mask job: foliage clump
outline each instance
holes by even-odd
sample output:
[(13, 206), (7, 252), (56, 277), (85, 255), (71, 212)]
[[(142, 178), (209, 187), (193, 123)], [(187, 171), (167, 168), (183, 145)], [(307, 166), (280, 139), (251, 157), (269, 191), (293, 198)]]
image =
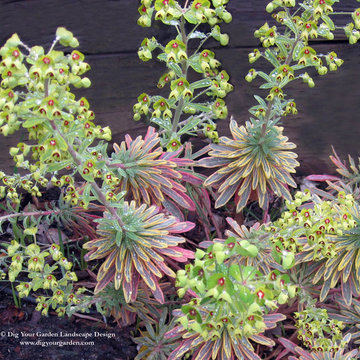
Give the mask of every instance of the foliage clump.
[[(250, 108), (250, 119), (240, 126), (232, 117), (230, 123), (231, 138), (217, 135), (216, 122), (228, 118), (228, 111), (224, 98), (231, 90), (230, 77), (206, 42), (211, 39), (226, 47), (229, 36), (221, 32), (220, 23), (229, 23), (233, 19), (227, 8), (228, 0), (200, 0), (179, 2), (174, 0), (140, 0), (138, 25), (149, 28), (154, 20), (174, 29), (175, 36), (162, 46), (155, 37), (144, 39), (138, 52), (140, 60), (148, 61), (156, 57), (167, 66), (157, 85), (162, 95), (140, 94), (133, 108), (135, 120), (143, 119), (151, 124), (144, 137), (127, 137), (109, 151), (110, 129), (95, 124), (95, 115), (85, 97), (79, 98), (70, 90), (90, 87), (90, 80), (83, 76), (90, 68), (81, 52), (75, 49), (68, 53), (56, 50), (56, 44), (77, 49), (79, 43), (70, 31), (60, 27), (48, 52), (41, 46), (27, 47), (15, 33), (1, 49), (0, 132), (7, 137), (22, 127), (28, 131), (28, 139), (9, 149), (19, 172), (10, 176), (0, 171), (2, 208), (6, 214), (0, 217), (0, 225), (10, 224), (13, 238), (1, 241), (0, 278), (10, 283), (16, 305), (24, 297), (36, 295), (36, 310), (47, 316), (51, 308), (61, 316), (96, 308), (103, 316), (112, 316), (119, 326), (137, 323), (139, 352), (136, 359), (261, 359), (263, 347), (275, 348), (277, 358), (302, 359), (351, 359), (359, 354), (353, 345), (358, 342), (360, 279), (359, 168), (350, 156), (348, 168), (335, 153), (331, 158), (342, 178), (327, 176), (328, 188), (291, 192), (297, 185), (292, 176), (298, 164), (294, 145), (283, 133), (282, 119), (298, 113), (295, 101), (284, 92), (285, 85), (298, 80), (315, 87), (312, 72), (322, 75), (339, 68), (343, 62), (334, 51), (324, 54), (318, 53), (310, 40), (318, 38), (332, 40), (337, 27), (333, 21), (335, 0), (273, 0), (266, 7), (277, 25), (265, 23), (254, 34), (263, 45), (249, 54), (249, 63), (264, 60), (272, 67), (267, 73), (252, 67), (244, 78), (249, 82), (261, 77), (265, 96), (255, 95), (256, 104)], [(50, 185), (59, 188), (59, 200), (42, 206), (37, 199), (33, 209), (22, 203), (24, 191), (36, 199)], [(360, 39), (360, 8), (348, 14), (353, 20), (343, 28), (351, 45)], [(265, 212), (254, 224), (244, 224), (241, 215), (231, 213), (244, 211), (251, 201)], [(37, 231), (44, 225), (57, 228), (58, 239), (44, 242)], [(283, 199), (278, 219), (269, 218), (269, 207), (276, 197)], [(191, 137), (198, 136), (208, 144), (193, 154)], [(78, 270), (86, 270), (92, 279), (84, 288), (78, 281)], [(219, 168), (207, 177), (194, 171), (204, 168)], [(278, 338), (271, 331), (281, 321), (282, 337)], [(219, 226), (219, 215), (226, 214), (227, 230)], [(63, 238), (63, 230), (72, 234), (72, 239)]]

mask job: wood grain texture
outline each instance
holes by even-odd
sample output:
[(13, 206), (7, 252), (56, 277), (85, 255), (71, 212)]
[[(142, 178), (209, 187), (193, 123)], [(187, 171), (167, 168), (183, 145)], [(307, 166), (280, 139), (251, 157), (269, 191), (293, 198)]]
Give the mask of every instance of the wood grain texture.
[[(146, 124), (132, 121), (132, 107), (140, 93), (158, 94), (156, 84), (159, 76), (165, 71), (163, 65), (155, 61), (144, 63), (137, 58), (137, 49), (144, 37), (156, 36), (159, 41), (166, 42), (172, 34), (169, 28), (160, 23), (152, 28), (142, 28), (136, 25), (139, 1), (132, 0), (1, 0), (0, 11), (2, 18), (0, 25), (0, 43), (3, 43), (16, 31), (23, 41), (31, 46), (37, 44), (49, 48), (53, 40), (55, 31), (58, 26), (64, 26), (73, 32), (80, 42), (80, 49), (85, 55), (92, 68), (88, 75), (92, 81), (92, 87), (77, 93), (87, 97), (100, 124), (108, 125), (112, 128), (114, 141), (121, 142), (126, 132), (133, 136), (146, 133)], [(299, 174), (334, 172), (328, 159), (332, 144), (341, 156), (345, 157), (348, 152), (354, 156), (359, 155), (360, 124), (360, 45), (351, 46), (346, 43), (343, 33), (339, 32), (336, 36), (336, 41), (315, 41), (313, 45), (319, 53), (334, 50), (346, 62), (338, 71), (322, 77), (315, 74), (314, 79), (317, 86), (313, 89), (308, 89), (306, 85), (299, 82), (286, 88), (285, 92), (297, 102), (300, 113), (295, 117), (284, 118), (285, 132), (289, 139), (297, 144), (300, 163)], [(264, 11), (267, 0), (231, 0), (227, 8), (233, 15), (233, 22), (222, 27), (230, 36), (231, 40), (228, 47), (220, 47), (216, 42), (209, 42), (208, 46), (212, 49), (230, 75), (235, 89), (227, 98), (229, 113), (239, 122), (245, 122), (249, 118), (248, 108), (255, 104), (253, 94), (259, 93), (257, 80), (250, 84), (245, 82), (244, 77), (250, 67), (246, 55), (255, 47), (260, 47), (258, 40), (253, 37), (253, 32), (267, 21), (272, 22), (271, 16)], [(1, 149), (0, 156), (1, 168), (12, 172), (12, 162), (5, 149), (26, 136), (20, 132), (13, 137), (1, 138)], [(355, 0), (342, 0), (338, 11), (351, 10), (360, 6)], [(229, 135), (228, 120), (220, 120), (218, 126), (220, 135)], [(345, 23), (345, 17), (339, 16), (339, 22)], [(254, 63), (255, 67), (261, 67), (260, 63)]]

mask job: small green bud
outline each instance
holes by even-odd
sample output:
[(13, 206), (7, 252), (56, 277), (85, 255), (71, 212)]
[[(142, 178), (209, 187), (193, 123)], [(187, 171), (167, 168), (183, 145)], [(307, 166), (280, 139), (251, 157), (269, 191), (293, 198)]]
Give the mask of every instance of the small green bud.
[(181, 288), (177, 290), (177, 293), (180, 298), (181, 298), (185, 295), (186, 291), (184, 288)]
[(91, 82), (89, 78), (86, 77), (81, 80), (81, 85), (86, 88), (90, 87), (91, 86)]
[(224, 46), (228, 45), (229, 41), (229, 36), (226, 34), (221, 34), (219, 40), (220, 38), (220, 43), (223, 47)]
[(195, 258), (198, 259), (202, 259), (205, 255), (206, 254), (203, 250), (199, 249), (197, 249), (195, 254)]
[(13, 156), (17, 155), (20, 149), (16, 147), (11, 147), (9, 152), (11, 156)]
[(274, 4), (271, 2), (266, 6), (266, 11), (269, 13), (273, 12), (275, 8)]
[(285, 304), (288, 300), (288, 295), (282, 292), (281, 292), (279, 296), (278, 297), (278, 302), (280, 305)]
[(318, 69), (318, 71), (319, 75), (323, 75), (327, 74), (328, 70), (327, 67), (323, 66), (320, 66)]
[(222, 14), (222, 20), (226, 23), (230, 23), (232, 21), (232, 17), (231, 13), (227, 12), (229, 11), (224, 11)]

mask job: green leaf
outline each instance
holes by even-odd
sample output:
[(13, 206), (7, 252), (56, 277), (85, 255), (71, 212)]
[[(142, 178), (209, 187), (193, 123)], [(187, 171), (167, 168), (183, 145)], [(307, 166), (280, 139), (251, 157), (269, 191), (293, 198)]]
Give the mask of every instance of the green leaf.
[(268, 82), (273, 83), (274, 81), (270, 76), (265, 73), (261, 71), (259, 71), (257, 72), (258, 76), (260, 76), (261, 77)]
[(162, 53), (158, 55), (157, 58), (162, 61), (166, 62), (167, 58), (167, 57), (166, 53)]
[(241, 274), (239, 266), (240, 265), (234, 264), (229, 267), (229, 272), (230, 276), (234, 277), (234, 279), (238, 281), (242, 281), (243, 280)]
[(191, 68), (195, 71), (199, 73), (203, 73), (203, 71), (200, 64), (199, 59), (200, 54), (197, 54), (192, 56), (188, 59), (188, 63)]
[(167, 65), (169, 69), (173, 70), (178, 77), (181, 77), (185, 75), (183, 74), (181, 69), (179, 65), (173, 62), (169, 62)]
[(286, 252), (286, 254), (284, 250), (284, 256), (283, 254), (282, 265), (285, 270), (289, 269), (294, 266), (295, 262), (295, 257), (293, 253), (291, 252)]
[(333, 21), (332, 21), (330, 17), (324, 14), (321, 17), (322, 20), (326, 23), (330, 30), (335, 30), (335, 26)]
[(212, 85), (212, 81), (208, 79), (203, 79), (194, 82), (190, 84), (190, 89), (192, 90), (202, 88), (208, 87)]
[[(304, 46), (303, 42), (298, 42), (295, 46), (292, 56), (293, 60), (296, 61), (299, 59), (299, 55), (301, 50), (302, 50)], [(295, 70), (296, 70), (294, 66), (293, 68)]]
[(90, 138), (82, 138), (80, 146), (78, 150), (79, 154), (80, 153), (84, 152), (87, 148), (93, 141), (93, 139), (89, 137)]
[(65, 120), (70, 121), (70, 122), (74, 120), (74, 116), (71, 114), (64, 111), (62, 111), (61, 114), (63, 120)]
[(6, 45), (7, 46), (12, 47), (16, 47), (20, 45), (21, 43), (21, 41), (17, 33), (15, 33), (7, 40)]
[(197, 24), (197, 22), (198, 22), (196, 18), (193, 14), (193, 12), (189, 11), (188, 11), (184, 14), (184, 18), (190, 23), (193, 24)]
[(164, 119), (160, 118), (159, 118), (153, 117), (155, 118), (151, 118), (150, 121), (158, 125), (159, 127), (168, 131), (171, 131), (171, 122), (169, 118)]
[(287, 77), (285, 77), (278, 86), (279, 88), (283, 88), (285, 86), (290, 82), (293, 81)]
[(280, 40), (276, 41), (276, 45), (280, 48), (281, 52), (285, 55), (289, 52), (288, 51), (284, 45), (289, 43), (288, 39), (284, 38), (286, 39), (278, 39)]
[(189, 37), (189, 39), (194, 39), (198, 38), (199, 39), (203, 39), (207, 37), (208, 36), (204, 33), (199, 31), (194, 31)]
[(67, 143), (66, 142), (63, 137), (58, 134), (56, 134), (55, 137), (56, 140), (60, 150), (65, 151), (68, 149)]
[(202, 121), (202, 119), (198, 117), (195, 117), (188, 121), (186, 125), (181, 128), (177, 133), (180, 135), (186, 134), (190, 132), (191, 131), (193, 133), (198, 124)]
[[(38, 99), (34, 97), (35, 98), (30, 98), (25, 100), (21, 105), (21, 110), (25, 110), (26, 108), (26, 110), (35, 106), (37, 106)], [(27, 112), (26, 114), (28, 114)]]
[(218, 286), (218, 281), (219, 279), (224, 277), (224, 274), (220, 273), (216, 273), (218, 274), (213, 274), (208, 280), (208, 281), (207, 285), (208, 289), (214, 288), (214, 287)]
[(320, 300), (322, 303), (325, 299), (331, 287), (331, 278), (329, 278), (329, 279), (325, 281), (322, 287), (320, 294)]
[(46, 119), (44, 118), (35, 117), (30, 119), (29, 119), (25, 121), (22, 125), (25, 128), (30, 128), (34, 126), (42, 123), (46, 121)]
[(36, 279), (32, 281), (33, 286), (32, 286), (34, 291), (36, 291), (40, 288), (42, 288), (43, 284), (43, 280), (39, 278)]
[(248, 287), (240, 285), (239, 287), (238, 285), (238, 295), (241, 300), (246, 303), (252, 303), (254, 299), (255, 296), (254, 295), (249, 289)]
[(266, 89), (273, 88), (275, 84), (273, 83), (267, 83), (263, 84), (258, 88), (262, 89)]
[(37, 227), (31, 227), (24, 229), (24, 234), (29, 235), (34, 235), (36, 234), (38, 230)]
[(74, 39), (73, 34), (65, 28), (63, 27), (58, 27), (56, 33), (57, 38), (59, 38), (60, 44), (64, 46), (69, 46), (70, 42)]
[(294, 71), (297, 70), (303, 69), (306, 67), (303, 65), (297, 64), (299, 65), (296, 65), (292, 66), (292, 67)]
[(123, 234), (122, 229), (121, 231), (117, 231), (115, 237), (115, 241), (117, 246), (120, 247), (122, 239), (123, 239)]
[(84, 188), (83, 192), (82, 196), (83, 194), (83, 200), (85, 204), (89, 204), (91, 197), (91, 195), (92, 185), (88, 183)]
[(190, 106), (196, 110), (202, 112), (209, 112), (211, 109), (209, 105), (205, 105), (197, 103), (191, 103)]
[(262, 107), (266, 108), (267, 106), (266, 102), (259, 96), (258, 95), (254, 95), (254, 97)]
[(280, 64), (274, 53), (271, 50), (267, 49), (264, 54), (265, 58), (275, 67), (279, 67), (280, 65)]
[(297, 29), (295, 24), (293, 23), (292, 19), (285, 18), (283, 21), (284, 26), (285, 25), (295, 34), (297, 33)]
[(48, 159), (49, 159), (53, 152), (53, 149), (49, 147), (50, 148), (47, 148), (45, 152), (42, 155), (41, 153), (40, 160), (42, 162), (43, 162)]

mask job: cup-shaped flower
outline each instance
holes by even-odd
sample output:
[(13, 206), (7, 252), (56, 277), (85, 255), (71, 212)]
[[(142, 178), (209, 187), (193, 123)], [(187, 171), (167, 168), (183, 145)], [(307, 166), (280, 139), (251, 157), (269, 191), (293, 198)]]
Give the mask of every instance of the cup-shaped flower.
[(21, 282), (20, 284), (16, 286), (17, 292), (18, 290), (19, 296), (20, 298), (28, 296), (31, 290), (31, 283)]

